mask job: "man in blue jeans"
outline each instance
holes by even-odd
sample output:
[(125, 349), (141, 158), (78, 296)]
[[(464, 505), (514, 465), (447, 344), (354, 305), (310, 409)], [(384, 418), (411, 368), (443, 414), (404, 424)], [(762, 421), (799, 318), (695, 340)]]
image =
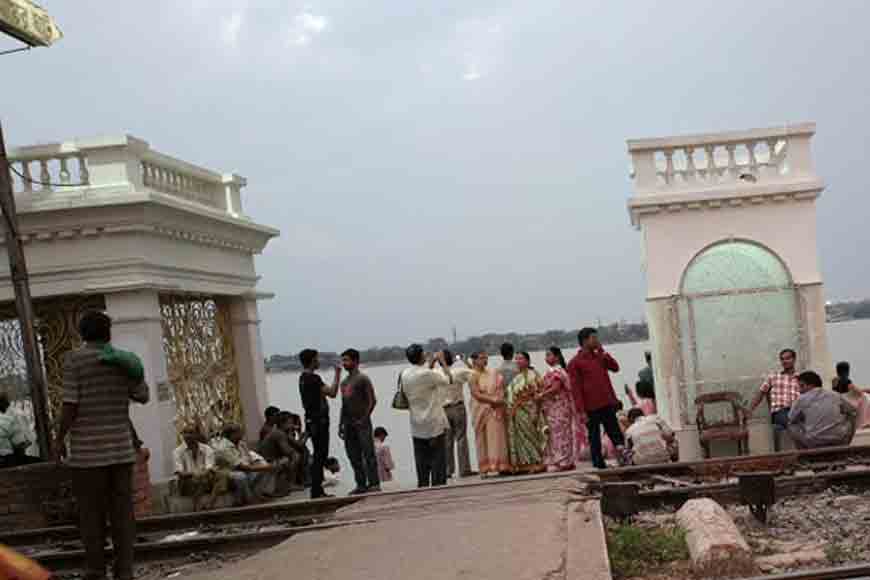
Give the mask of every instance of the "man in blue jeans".
[(795, 368), (796, 358), (796, 352), (792, 349), (788, 348), (781, 351), (779, 358), (783, 370), (769, 375), (762, 384), (753, 400), (749, 410), (750, 415), (754, 412), (764, 398), (768, 399), (774, 432), (774, 446), (776, 451), (780, 451), (781, 445), (780, 441), (782, 432), (788, 428), (788, 417), (792, 405), (801, 395), (797, 372)]

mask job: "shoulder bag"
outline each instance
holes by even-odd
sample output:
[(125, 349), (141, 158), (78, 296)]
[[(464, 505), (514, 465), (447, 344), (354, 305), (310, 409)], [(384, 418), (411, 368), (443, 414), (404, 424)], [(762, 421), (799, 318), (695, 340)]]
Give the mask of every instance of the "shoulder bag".
[(392, 401), (392, 408), (398, 410), (409, 410), (409, 402), (405, 393), (404, 392), (402, 382), (402, 371), (400, 371), (397, 383), (397, 390)]

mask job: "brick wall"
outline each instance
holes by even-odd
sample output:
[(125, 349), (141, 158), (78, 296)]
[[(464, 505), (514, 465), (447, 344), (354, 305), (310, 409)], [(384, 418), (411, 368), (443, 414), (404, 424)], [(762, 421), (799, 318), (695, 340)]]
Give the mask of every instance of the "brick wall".
[(148, 462), (150, 458), (150, 451), (146, 448), (140, 448), (137, 453), (137, 464), (134, 469), (134, 478), (133, 482), (135, 514), (138, 519), (152, 514), (152, 493)]
[(69, 522), (75, 518), (75, 504), (72, 498), (69, 471), (58, 467), (51, 462), (0, 470), (0, 529), (7, 531), (20, 529), (44, 527)]
[[(19, 529), (28, 529), (75, 523), (77, 519), (76, 503), (71, 489), (70, 473), (68, 469), (57, 466), (53, 461), (26, 466), (0, 470), (0, 531), (11, 531)], [(151, 514), (151, 496), (150, 479), (148, 473), (148, 460), (150, 455), (147, 449), (142, 449), (139, 453), (133, 481), (136, 518), (144, 517)]]

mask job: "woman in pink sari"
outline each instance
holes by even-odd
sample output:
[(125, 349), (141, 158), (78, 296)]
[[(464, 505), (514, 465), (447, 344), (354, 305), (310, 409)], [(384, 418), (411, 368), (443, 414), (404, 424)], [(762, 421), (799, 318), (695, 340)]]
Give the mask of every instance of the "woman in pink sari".
[(544, 390), (538, 395), (547, 425), (548, 441), (545, 449), (544, 460), (548, 472), (567, 471), (575, 468), (574, 445), (575, 441), (574, 424), (574, 416), (575, 412), (570, 383), (563, 354), (558, 347), (551, 347), (546, 354), (546, 362), (550, 368), (543, 378)]
[(499, 374), (487, 368), (488, 356), (486, 352), (480, 352), (472, 355), (473, 371), (469, 381), (472, 398), (472, 416), (476, 442), (480, 477), (496, 476), (500, 473), (511, 471), (511, 466), (508, 456), (505, 402), (505, 389)]

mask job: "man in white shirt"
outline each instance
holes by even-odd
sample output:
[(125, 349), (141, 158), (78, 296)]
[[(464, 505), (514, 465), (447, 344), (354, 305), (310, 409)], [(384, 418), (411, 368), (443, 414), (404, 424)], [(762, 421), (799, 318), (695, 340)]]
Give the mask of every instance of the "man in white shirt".
[(667, 424), (656, 415), (644, 416), (642, 411), (636, 407), (629, 411), (628, 417), (631, 424), (626, 431), (625, 435), (628, 451), (632, 465), (647, 465), (671, 462), (672, 452), (671, 447), (675, 438), (673, 432)]
[(20, 465), (28, 462), (25, 452), (30, 443), (29, 439), (23, 425), (18, 417), (16, 417), (10, 408), (11, 404), (8, 397), (5, 393), (0, 393), (0, 467), (10, 467)]
[[(427, 362), (423, 348), (418, 344), (413, 344), (406, 349), (406, 357), (412, 366), (400, 373), (400, 382), (409, 403), (410, 427), (413, 443), (418, 483), (420, 488), (447, 484), (446, 437), (448, 422), (444, 409), (445, 394), (444, 389), (452, 383), (452, 375), (449, 365), (445, 361), (443, 352), (438, 352)], [(440, 363), (443, 372), (435, 371), (434, 366)]]
[(212, 503), (218, 494), (228, 489), (226, 476), (221, 482), (215, 467), (214, 449), (202, 442), (204, 438), (195, 427), (186, 427), (181, 434), (185, 442), (174, 450), (175, 474), (177, 478), (178, 494), (184, 497), (192, 497), (195, 511), (200, 509), (200, 501), (205, 496), (210, 496)]
[[(464, 388), (473, 372), (458, 355), (455, 363), (451, 365), (452, 383), (444, 389), (445, 394), (444, 409), (448, 422), (448, 429), (446, 433), (447, 472), (449, 478), (453, 478), (456, 472), (456, 460), (455, 453), (458, 453), (459, 477), (467, 477), (472, 475), (469, 454), (469, 445), (467, 435), (467, 414), (464, 396)], [(454, 361), (452, 353), (448, 350), (444, 350), (444, 363), (450, 365)]]

